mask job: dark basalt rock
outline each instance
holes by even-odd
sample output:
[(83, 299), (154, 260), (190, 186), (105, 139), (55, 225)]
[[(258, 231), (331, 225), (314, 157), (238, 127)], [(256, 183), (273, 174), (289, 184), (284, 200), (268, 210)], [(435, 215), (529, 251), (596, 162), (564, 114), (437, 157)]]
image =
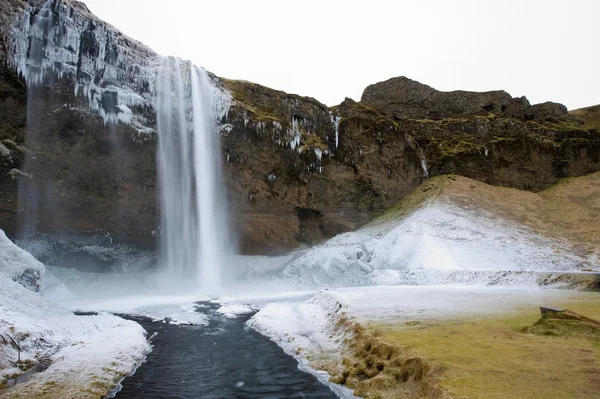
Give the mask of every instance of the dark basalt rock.
[(444, 92), (436, 90), (431, 87), (405, 77), (397, 77), (378, 83), (369, 86), (364, 90), (361, 101), (365, 105), (370, 106), (397, 117), (405, 117), (415, 119), (441, 119), (451, 117), (460, 117), (473, 115), (501, 114), (511, 106), (515, 106), (510, 95), (503, 91), (477, 92), (460, 91)]
[(546, 102), (544, 103), (536, 104), (530, 107), (526, 110), (524, 115), (525, 119), (529, 120), (533, 120), (539, 123), (552, 122), (559, 122), (563, 120), (568, 116), (568, 112), (567, 108), (563, 105), (558, 103), (550, 102)]
[(526, 97), (514, 98), (504, 91), (475, 92), (459, 91), (443, 92), (405, 77), (397, 77), (368, 86), (364, 91), (361, 101), (365, 105), (373, 107), (395, 117), (404, 117), (414, 119), (428, 119), (437, 120), (447, 118), (457, 118), (478, 115), (484, 116), (491, 115), (498, 115), (525, 120), (533, 120), (537, 122), (557, 122), (568, 118), (568, 111), (564, 105), (556, 103), (548, 102), (531, 106)]

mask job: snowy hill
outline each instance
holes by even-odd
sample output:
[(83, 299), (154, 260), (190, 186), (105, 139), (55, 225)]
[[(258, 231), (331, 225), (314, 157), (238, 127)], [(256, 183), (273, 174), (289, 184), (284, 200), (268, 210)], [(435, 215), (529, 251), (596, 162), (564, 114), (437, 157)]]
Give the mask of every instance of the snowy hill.
[[(278, 267), (272, 267), (273, 260), (255, 261), (254, 266), (246, 268), (246, 274), (282, 280), (302, 288), (380, 284), (421, 284), (460, 283), (498, 285), (532, 285), (554, 283), (574, 283), (580, 273), (584, 274), (600, 270), (599, 246), (597, 241), (585, 238), (590, 235), (600, 237), (599, 227), (592, 221), (600, 219), (594, 204), (588, 205), (580, 198), (573, 198), (576, 192), (587, 198), (585, 190), (573, 191), (569, 185), (595, 188), (600, 178), (599, 173), (588, 177), (571, 179), (539, 194), (491, 186), (458, 176), (443, 176), (431, 179), (373, 222), (354, 232), (339, 235), (322, 244), (306, 250), (297, 251), (282, 259)], [(567, 223), (562, 219), (575, 218), (574, 213), (580, 216), (579, 223)], [(260, 265), (272, 265), (265, 268), (261, 276)], [(548, 216), (548, 209), (553, 209), (554, 215)], [(598, 201), (592, 197), (588, 201)]]

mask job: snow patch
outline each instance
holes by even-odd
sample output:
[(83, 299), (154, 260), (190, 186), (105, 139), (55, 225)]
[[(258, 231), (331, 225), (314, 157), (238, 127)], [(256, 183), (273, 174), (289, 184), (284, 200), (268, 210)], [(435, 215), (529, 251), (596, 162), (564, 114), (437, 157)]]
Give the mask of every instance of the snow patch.
[(210, 299), (205, 296), (173, 296), (151, 295), (137, 295), (135, 296), (126, 296), (107, 298), (102, 298), (87, 300), (75, 300), (62, 303), (62, 305), (74, 311), (83, 312), (105, 312), (138, 316), (150, 318), (155, 321), (160, 321), (176, 325), (196, 325), (200, 326), (209, 324), (207, 316), (196, 311), (197, 302), (206, 301)]
[(38, 292), (43, 288), (45, 269), (43, 264), (37, 260), (29, 253), (13, 244), (7, 237), (4, 231), (0, 230), (0, 277), (4, 277), (20, 284), (26, 288), (36, 292)]
[(345, 387), (331, 383), (327, 372), (313, 369), (307, 359), (317, 357), (321, 359), (328, 359), (338, 362), (342, 348), (343, 336), (335, 325), (343, 311), (343, 306), (326, 291), (322, 291), (307, 301), (301, 302), (291, 302), (271, 303), (263, 308), (247, 322), (248, 326), (268, 337), (282, 348), (286, 354), (294, 357), (299, 363), (299, 368), (316, 376), (321, 382), (329, 387), (342, 398), (354, 398), (352, 391)]
[[(43, 265), (35, 260), (32, 256), (11, 243), (2, 232), (0, 236), (0, 270), (0, 334), (13, 339), (19, 343), (21, 364), (28, 363), (30, 369), (43, 361), (50, 366), (42, 373), (33, 373), (30, 379), (10, 389), (15, 396), (32, 397), (44, 389), (61, 397), (78, 397), (80, 392), (91, 389), (99, 396), (104, 396), (118, 383), (118, 379), (132, 373), (150, 350), (150, 346), (145, 337), (145, 330), (136, 323), (106, 314), (91, 316), (77, 316), (63, 307), (48, 301), (36, 292), (25, 288), (29, 283), (22, 285), (14, 281), (12, 277), (31, 267), (43, 275)], [(5, 356), (0, 356), (0, 379), (7, 381), (15, 374), (24, 373), (17, 368), (18, 350), (14, 346), (5, 345), (1, 348)]]
[(254, 312), (252, 308), (246, 305), (235, 303), (226, 303), (221, 306), (217, 311), (218, 313), (222, 314), (226, 317), (231, 318), (235, 318), (240, 315), (247, 314)]

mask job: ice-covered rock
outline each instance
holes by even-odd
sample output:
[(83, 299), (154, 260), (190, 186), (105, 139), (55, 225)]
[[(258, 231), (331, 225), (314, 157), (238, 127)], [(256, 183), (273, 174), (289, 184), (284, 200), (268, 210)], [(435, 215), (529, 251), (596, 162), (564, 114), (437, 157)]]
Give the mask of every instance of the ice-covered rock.
[[(18, 2), (11, 8), (13, 20), (5, 39), (7, 43), (7, 65), (25, 78), (28, 86), (47, 85), (59, 79), (66, 79), (77, 97), (82, 98), (89, 108), (103, 118), (106, 123), (124, 122), (131, 125), (141, 134), (155, 132), (154, 110), (156, 103), (156, 82), (160, 60), (159, 55), (143, 44), (125, 35), (112, 26), (93, 15), (82, 2), (70, 0), (47, 0), (37, 6), (24, 2)], [(219, 117), (226, 115), (231, 102), (229, 94), (215, 86), (216, 102)]]
[(43, 288), (45, 269), (43, 264), (36, 259), (29, 253), (18, 247), (7, 237), (4, 231), (0, 230), (0, 276), (7, 278), (20, 284), (26, 288), (33, 291), (38, 292)]
[[(51, 397), (103, 397), (109, 394), (124, 376), (131, 374), (151, 348), (146, 339), (144, 329), (136, 323), (108, 314), (89, 316), (77, 316), (68, 310), (44, 298), (33, 289), (39, 290), (40, 286), (28, 278), (24, 282), (18, 278), (25, 269), (43, 273), (43, 265), (35, 260), (30, 254), (17, 247), (0, 231), (0, 342), (0, 349), (3, 354), (0, 358), (0, 385), (15, 385), (15, 376), (22, 376), (10, 392), (10, 397), (38, 397), (41, 391)], [(38, 367), (46, 370), (42, 373), (33, 372)]]

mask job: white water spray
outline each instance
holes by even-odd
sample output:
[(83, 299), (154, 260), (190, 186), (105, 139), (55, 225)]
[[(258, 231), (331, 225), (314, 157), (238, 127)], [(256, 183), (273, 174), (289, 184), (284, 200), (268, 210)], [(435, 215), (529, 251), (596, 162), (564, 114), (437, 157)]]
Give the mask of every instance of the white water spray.
[(228, 246), (229, 238), (224, 206), (224, 195), (221, 185), (221, 170), (219, 136), (216, 127), (216, 106), (214, 94), (207, 72), (177, 59), (166, 57), (162, 59), (157, 81), (157, 119), (159, 132), (158, 163), (160, 187), (161, 227), (161, 259), (167, 267), (169, 276), (178, 286), (182, 283), (207, 295), (218, 295), (222, 287), (222, 269), (225, 250)]

